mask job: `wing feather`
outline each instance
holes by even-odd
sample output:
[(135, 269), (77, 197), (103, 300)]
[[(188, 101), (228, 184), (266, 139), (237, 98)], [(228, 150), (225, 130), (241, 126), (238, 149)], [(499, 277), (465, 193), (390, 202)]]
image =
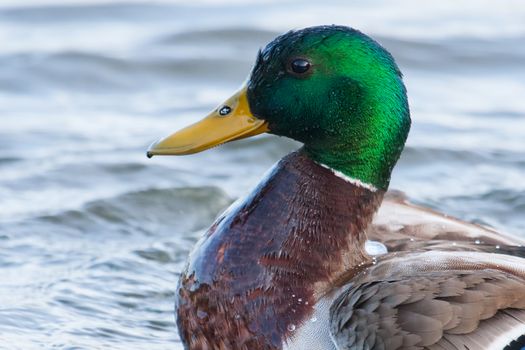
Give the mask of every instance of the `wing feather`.
[[(465, 349), (462, 344), (477, 344), (472, 349), (488, 349), (489, 338), (493, 340), (498, 331), (508, 333), (518, 325), (525, 325), (525, 313), (511, 314), (512, 309), (525, 309), (525, 259), (485, 253), (441, 253), (424, 252), (387, 257), (352, 280), (352, 284), (335, 300), (330, 311), (331, 333), (339, 349), (381, 349), (390, 350), (425, 349)], [(473, 338), (468, 334), (480, 334), (479, 329), (485, 329), (489, 335)]]

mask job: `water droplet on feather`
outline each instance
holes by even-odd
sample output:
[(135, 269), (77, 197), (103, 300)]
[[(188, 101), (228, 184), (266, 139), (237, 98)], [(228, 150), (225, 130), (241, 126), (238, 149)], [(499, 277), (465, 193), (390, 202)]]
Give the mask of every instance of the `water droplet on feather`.
[(367, 240), (365, 243), (365, 250), (369, 255), (373, 256), (382, 255), (388, 253), (388, 249), (387, 248), (383, 243), (376, 241)]

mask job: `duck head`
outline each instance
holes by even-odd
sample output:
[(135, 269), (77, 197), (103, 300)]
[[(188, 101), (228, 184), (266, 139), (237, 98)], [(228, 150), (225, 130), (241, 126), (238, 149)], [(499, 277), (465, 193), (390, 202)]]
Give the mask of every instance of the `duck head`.
[(406, 94), (401, 74), (392, 56), (373, 39), (356, 30), (341, 26), (318, 26), (290, 32), (278, 37), (259, 52), (256, 62), (248, 81), (237, 93), (210, 113), (206, 118), (155, 143), (148, 149), (148, 156), (159, 155), (181, 155), (199, 152), (223, 143), (256, 135), (265, 132), (294, 139), (303, 143), (306, 154), (314, 161), (368, 185), (384, 190), (388, 187), (391, 171), (402, 151), (410, 126), (410, 117)]

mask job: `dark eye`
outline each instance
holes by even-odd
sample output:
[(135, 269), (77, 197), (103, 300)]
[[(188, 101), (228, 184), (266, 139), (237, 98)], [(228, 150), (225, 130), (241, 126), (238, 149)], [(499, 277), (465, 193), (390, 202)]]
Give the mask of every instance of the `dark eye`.
[(291, 62), (290, 67), (292, 71), (293, 72), (297, 74), (303, 74), (309, 71), (311, 67), (311, 63), (307, 60), (302, 58), (298, 58), (296, 59), (295, 59)]

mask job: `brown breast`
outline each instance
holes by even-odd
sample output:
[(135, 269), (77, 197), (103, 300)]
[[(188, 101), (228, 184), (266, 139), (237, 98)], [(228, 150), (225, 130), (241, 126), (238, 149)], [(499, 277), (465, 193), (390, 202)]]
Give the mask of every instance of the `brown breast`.
[(213, 224), (191, 254), (188, 267), (181, 277), (177, 293), (177, 321), (181, 337), (188, 349), (280, 349), (284, 338), (310, 314), (318, 296), (329, 289), (335, 281), (368, 259), (362, 249), (365, 237), (362, 233), (371, 220), (383, 196), (382, 192), (374, 192), (346, 181), (309, 159), (301, 150), (283, 158), (253, 192), (243, 201), (228, 211)]

